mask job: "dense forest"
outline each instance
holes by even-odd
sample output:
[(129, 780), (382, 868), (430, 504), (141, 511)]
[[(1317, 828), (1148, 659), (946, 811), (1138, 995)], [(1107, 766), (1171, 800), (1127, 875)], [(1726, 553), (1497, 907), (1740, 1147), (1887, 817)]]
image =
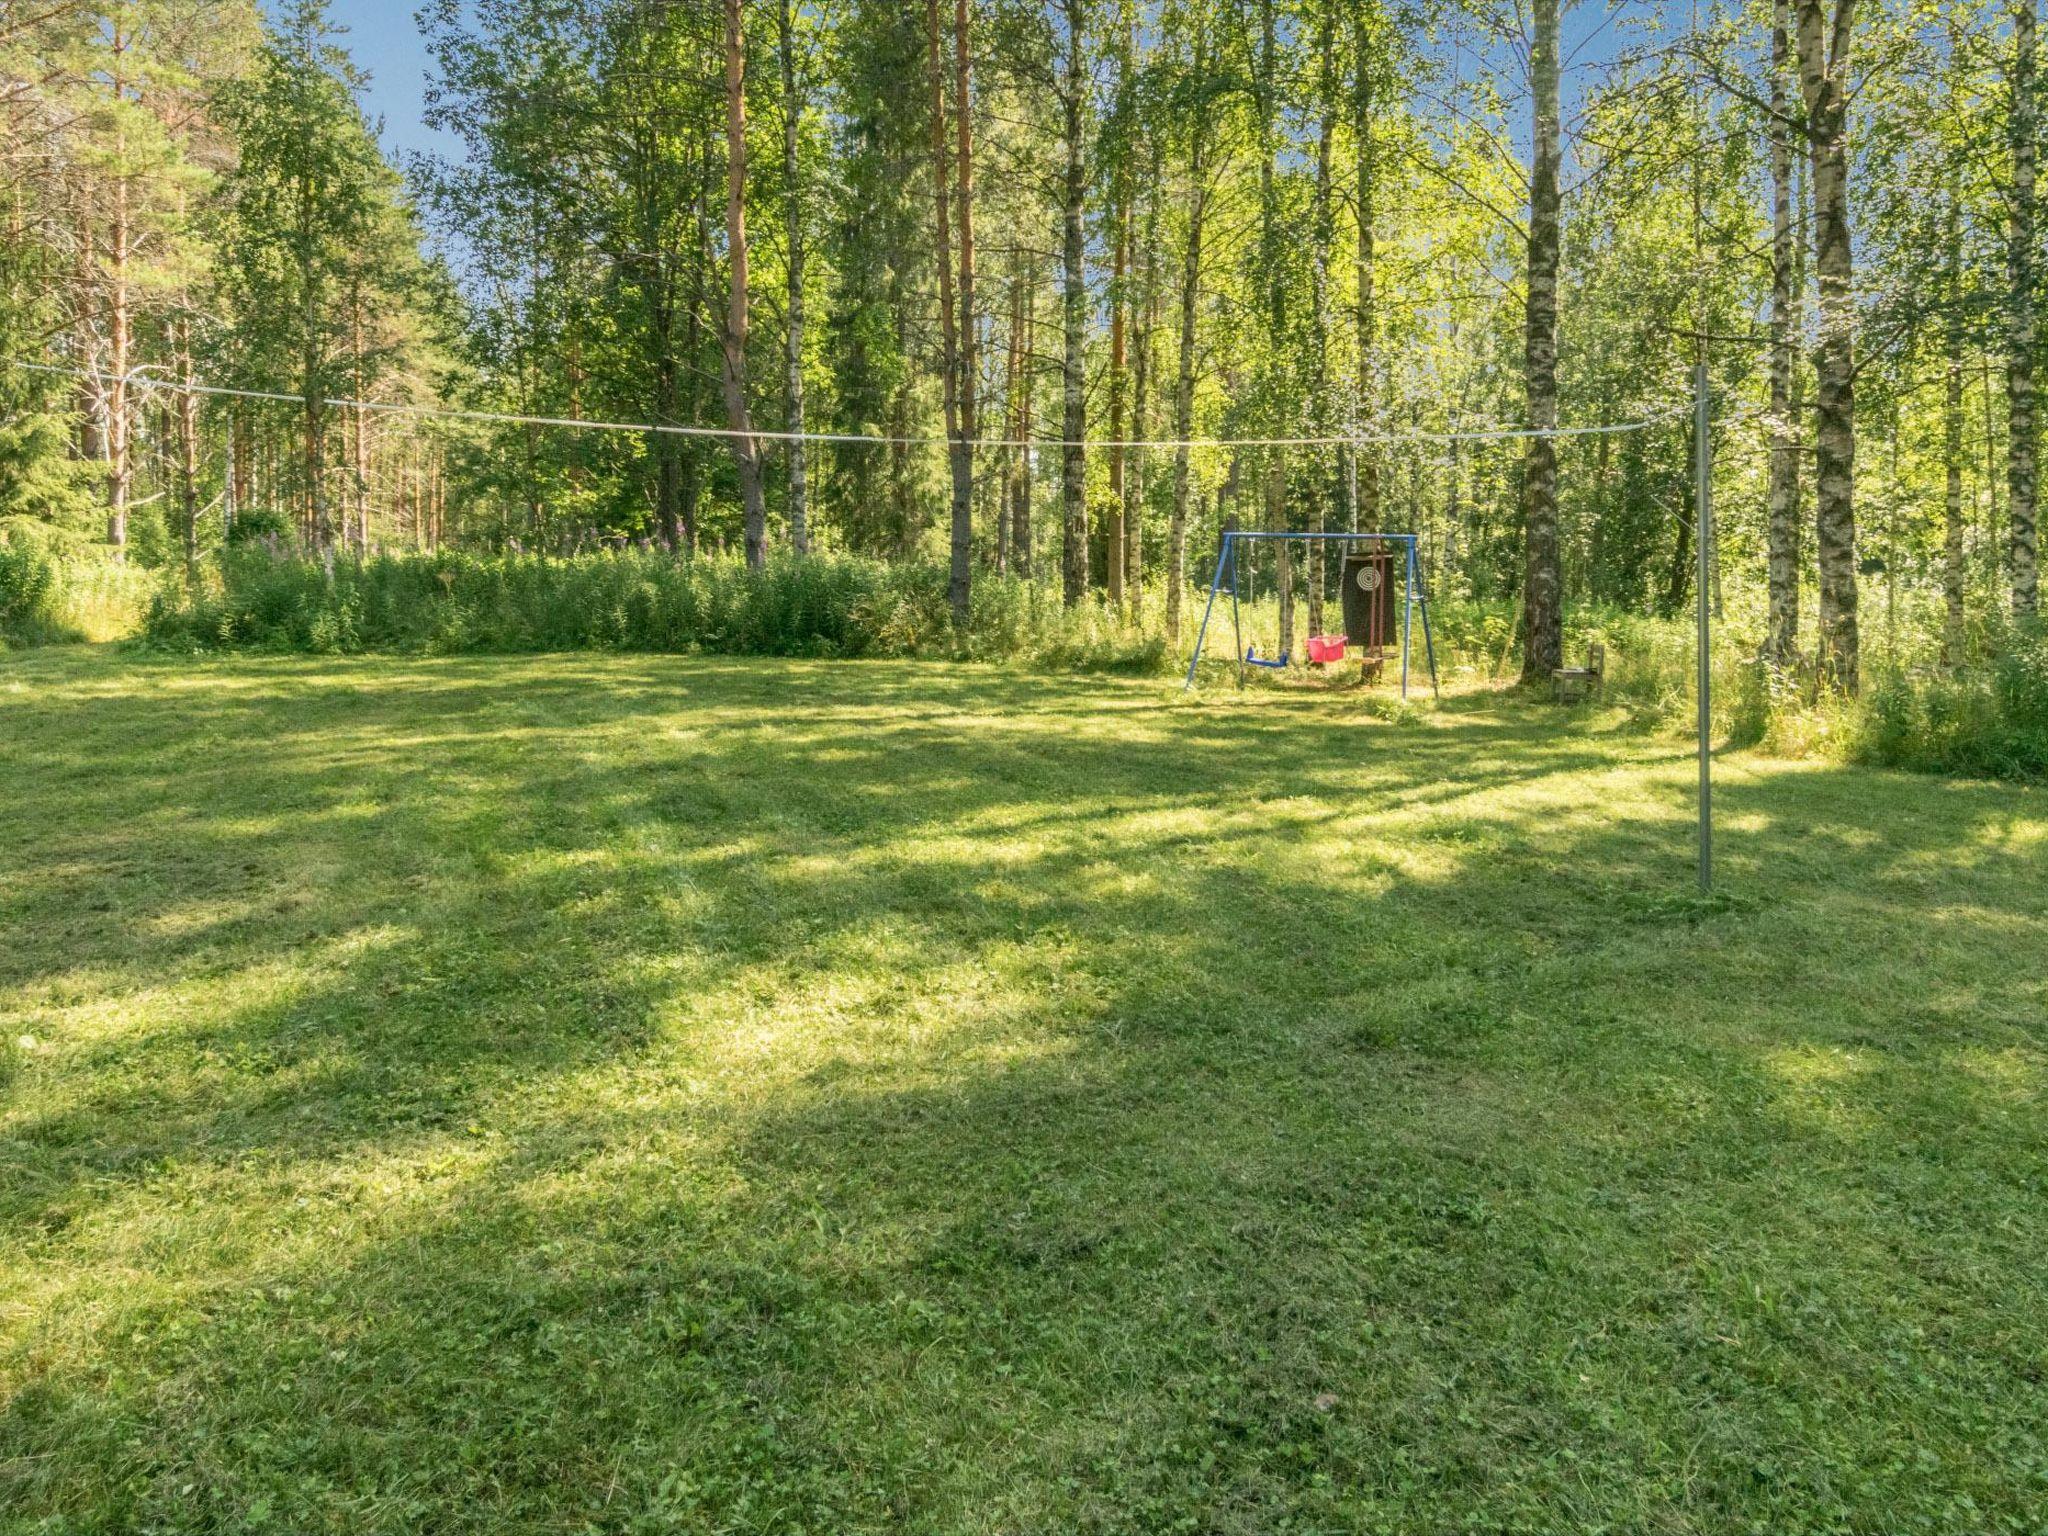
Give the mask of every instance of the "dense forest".
[[(1558, 664), (1566, 611), (1677, 612), (1693, 595), (1691, 372), (1704, 363), (1714, 404), (1715, 604), (1749, 604), (1767, 658), (1852, 691), (1869, 662), (1962, 663), (2037, 610), (2036, 376), (2041, 350), (2035, 0), (1696, 0), (1692, 5), (1465, 0), (435, 0), (418, 18), (432, 55), (431, 117), (462, 149), (394, 167), (380, 151), (361, 78), (322, 0), (7, 0), (0, 12), (6, 150), (0, 317), (0, 519), (198, 579), (217, 550), (258, 540), (323, 564), (412, 547), (559, 556), (632, 546), (757, 564), (823, 551), (940, 566), (961, 622), (977, 582), (1027, 580), (1178, 638), (1224, 526), (1414, 531), (1438, 595), (1512, 604), (1531, 676)], [(1301, 581), (1311, 611), (1324, 591), (1312, 549)]]

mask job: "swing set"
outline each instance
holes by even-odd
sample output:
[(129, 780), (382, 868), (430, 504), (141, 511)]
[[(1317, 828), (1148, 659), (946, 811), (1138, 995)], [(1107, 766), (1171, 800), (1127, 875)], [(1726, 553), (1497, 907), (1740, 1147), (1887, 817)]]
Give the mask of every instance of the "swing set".
[(1307, 663), (1321, 667), (1345, 660), (1348, 647), (1359, 648), (1363, 679), (1377, 678), (1395, 629), (1393, 587), (1395, 562), (1400, 560), (1402, 589), (1399, 637), (1401, 698), (1408, 698), (1412, 624), (1419, 605), (1432, 692), (1440, 697), (1426, 592), (1421, 579), (1416, 534), (1225, 530), (1184, 690), (1192, 689), (1219, 593), (1229, 595), (1239, 683), (1242, 687), (1250, 667), (1283, 672), (1293, 664), (1287, 636), (1265, 657), (1244, 640), (1244, 600), (1251, 599), (1249, 561), (1240, 551), (1255, 553), (1258, 542), (1277, 542), (1284, 559), (1287, 541), (1345, 546), (1337, 564), (1343, 625), (1342, 632), (1307, 636)]

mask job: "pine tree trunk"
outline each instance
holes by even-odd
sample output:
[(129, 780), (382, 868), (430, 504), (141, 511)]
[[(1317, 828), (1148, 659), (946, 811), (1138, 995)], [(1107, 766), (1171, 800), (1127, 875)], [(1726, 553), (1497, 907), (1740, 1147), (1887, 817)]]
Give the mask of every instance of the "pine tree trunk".
[(1798, 52), (1807, 118), (1815, 214), (1814, 261), (1819, 291), (1820, 331), (1814, 358), (1817, 384), (1816, 447), (1816, 523), (1819, 576), (1819, 672), (1824, 683), (1847, 693), (1858, 689), (1860, 662), (1854, 497), (1854, 336), (1853, 255), (1849, 231), (1846, 85), (1855, 0), (1822, 0), (1798, 0)]
[(941, 384), (951, 486), (951, 566), (949, 580), (949, 603), (955, 628), (964, 631), (969, 620), (972, 491), (971, 454), (962, 426), (960, 404), (961, 361), (956, 316), (951, 232), (952, 214), (949, 187), (951, 151), (948, 132), (939, 0), (926, 0), (927, 54), (937, 270), (940, 302)]
[(1794, 286), (1797, 242), (1792, 203), (1792, 129), (1788, 82), (1791, 55), (1789, 0), (1774, 0), (1771, 105), (1771, 164), (1773, 203), (1772, 289), (1769, 366), (1771, 418), (1767, 502), (1767, 660), (1788, 670), (1797, 660), (1800, 597), (1799, 476), (1798, 426), (1793, 413), (1793, 377), (1798, 319)]
[[(1165, 624), (1169, 643), (1178, 643), (1184, 592), (1188, 509), (1192, 468), (1189, 441), (1192, 436), (1197, 336), (1205, 218), (1207, 209), (1207, 114), (1198, 109), (1191, 124), (1188, 223), (1181, 275), (1177, 372), (1174, 411), (1175, 453), (1169, 527), (1168, 566), (1165, 595)], [(1197, 31), (1193, 66), (1198, 79), (1207, 65), (1206, 31)]]
[[(110, 349), (105, 442), (109, 465), (107, 542), (122, 560), (128, 539), (128, 510), (132, 486), (132, 413), (128, 383), (132, 365), (133, 315), (129, 265), (133, 252), (129, 173), (124, 119), (116, 117), (112, 197), (108, 239), (108, 338)], [(111, 54), (115, 62), (109, 88), (117, 102), (126, 98), (125, 63), (131, 40), (123, 27), (124, 12), (116, 11), (111, 18)]]
[(320, 377), (323, 354), (320, 339), (320, 287), (317, 263), (315, 201), (316, 191), (309, 177), (301, 175), (297, 187), (297, 227), (295, 231), (295, 255), (300, 287), (300, 354), (303, 400), (302, 452), (305, 483), (305, 531), (311, 544), (331, 570), (333, 536), (325, 493), (325, 408)]
[(2012, 102), (2009, 118), (2012, 164), (2009, 242), (2009, 301), (2007, 314), (2008, 429), (2007, 468), (2012, 610), (2016, 618), (2030, 618), (2038, 613), (2038, 434), (2034, 356), (2038, 340), (2035, 303), (2036, 171), (2039, 114), (2036, 87), (2036, 0), (2013, 0), (2014, 63), (2011, 78)]
[(1963, 359), (1959, 327), (1951, 326), (1945, 382), (1944, 409), (1944, 460), (1945, 476), (1943, 584), (1944, 593), (1943, 664), (1949, 667), (1959, 666), (1965, 658), (1965, 596), (1966, 586), (1965, 537), (1966, 529), (1963, 498)]
[[(1020, 356), (1022, 344), (1022, 285), (1013, 267), (1010, 282), (1009, 318), (1002, 384), (1002, 395), (1005, 407), (1004, 436), (1013, 445), (1020, 439), (1019, 404), (1018, 394), (1021, 377)], [(1001, 576), (1009, 573), (1011, 515), (1019, 460), (1023, 451), (1015, 446), (1006, 446), (1001, 450), (1001, 469), (995, 517), (995, 570)]]
[(1540, 435), (1528, 439), (1524, 468), (1523, 507), (1525, 558), (1523, 682), (1545, 679), (1562, 663), (1561, 571), (1557, 508), (1557, 464), (1553, 431), (1557, 424), (1557, 289), (1560, 253), (1559, 209), (1560, 129), (1558, 33), (1558, 0), (1534, 0), (1534, 33), (1531, 60), (1534, 109), (1524, 362), (1529, 426)]
[(972, 6), (969, 0), (955, 0), (953, 68), (959, 223), (958, 262), (961, 454), (966, 482), (966, 509), (956, 506), (952, 543), (952, 585), (958, 589), (957, 606), (963, 617), (971, 578), (975, 451), (973, 444), (979, 433), (977, 332), (975, 308), (976, 274), (974, 219), (973, 118), (971, 55)]
[(107, 543), (121, 554), (128, 542), (128, 511), (133, 477), (132, 450), (133, 413), (130, 401), (129, 373), (132, 366), (133, 314), (128, 268), (131, 251), (131, 225), (124, 149), (117, 134), (112, 216), (109, 231), (109, 271), (108, 338), (110, 346), (106, 441), (109, 464), (109, 503)]
[[(1035, 258), (1027, 261), (1024, 292), (1023, 337), (1020, 360), (1019, 441), (1029, 445), (1034, 441), (1036, 429), (1036, 335), (1039, 277)], [(1035, 577), (1032, 518), (1035, 474), (1035, 452), (1028, 446), (1020, 451), (1015, 496), (1012, 512), (1012, 558), (1017, 574), (1027, 582)]]
[[(368, 425), (365, 412), (358, 406), (350, 411), (353, 483), (352, 490), (356, 552), (360, 557), (368, 554), (368, 523), (370, 498)], [(368, 378), (365, 371), (366, 349), (362, 295), (359, 288), (352, 296), (352, 337), (354, 345), (354, 378), (356, 400), (368, 399)]]
[[(800, 175), (800, 132), (803, 109), (797, 78), (794, 0), (782, 0), (778, 12), (778, 47), (782, 89), (784, 197), (786, 264), (785, 404), (789, 431), (797, 435), (806, 431), (803, 359), (805, 340), (805, 235), (802, 207), (804, 189)], [(807, 443), (798, 435), (786, 443), (791, 548), (799, 555), (809, 552)]]
[(174, 332), (181, 388), (176, 407), (179, 459), (179, 481), (184, 560), (188, 584), (197, 582), (199, 558), (199, 498), (198, 473), (199, 465), (198, 394), (195, 387), (190, 313), (179, 316)]
[(1062, 210), (1063, 349), (1062, 475), (1061, 488), (1063, 529), (1062, 594), (1065, 605), (1077, 605), (1086, 593), (1089, 571), (1085, 491), (1085, 347), (1087, 312), (1084, 224), (1088, 178), (1083, 132), (1088, 82), (1084, 58), (1084, 8), (1079, 0), (1066, 0), (1067, 53), (1061, 90), (1065, 152)]
[(766, 514), (759, 455), (746, 396), (745, 362), (749, 317), (748, 255), (745, 216), (747, 161), (745, 134), (745, 63), (741, 0), (725, 0), (724, 60), (728, 170), (727, 239), (729, 266), (729, 298), (722, 338), (722, 381), (743, 507), (746, 557), (749, 567), (761, 568), (766, 562)]

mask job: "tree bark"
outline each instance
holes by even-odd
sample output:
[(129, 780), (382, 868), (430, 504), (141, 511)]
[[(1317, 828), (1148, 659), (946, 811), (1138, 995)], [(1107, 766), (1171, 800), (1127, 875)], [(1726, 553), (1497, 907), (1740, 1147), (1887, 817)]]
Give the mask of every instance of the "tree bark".
[[(1132, 422), (1135, 438), (1149, 442), (1151, 425), (1151, 388), (1154, 336), (1157, 325), (1157, 192), (1149, 197), (1139, 290), (1143, 307), (1135, 360)], [(1137, 623), (1143, 612), (1144, 556), (1143, 517), (1151, 460), (1150, 447), (1138, 449), (1135, 473), (1128, 477), (1124, 499), (1125, 590), (1131, 619)]]
[(198, 422), (199, 398), (195, 385), (191, 319), (188, 311), (179, 315), (174, 332), (181, 388), (175, 407), (179, 450), (179, 482), (184, 561), (188, 585), (197, 583), (199, 559), (199, 503), (198, 499), (199, 437)]
[(1011, 510), (1019, 459), (1023, 451), (1014, 445), (1020, 439), (1019, 396), (1023, 334), (1022, 284), (1013, 267), (1010, 279), (1009, 318), (1002, 384), (1002, 397), (1005, 405), (1004, 436), (1012, 444), (1001, 449), (999, 493), (996, 507), (994, 564), (998, 575), (1006, 575), (1010, 567), (1010, 542)]
[[(978, 338), (975, 307), (976, 281), (976, 252), (974, 222), (975, 189), (971, 49), (972, 8), (970, 0), (955, 0), (954, 31), (954, 58), (955, 128), (960, 237), (958, 249), (961, 377), (960, 396), (963, 437), (971, 444), (979, 430)], [(973, 471), (973, 449), (969, 446), (968, 465), (971, 487)], [(966, 530), (971, 542), (971, 526)]]
[(1947, 668), (1961, 665), (1965, 654), (1966, 528), (1963, 499), (1963, 387), (1964, 377), (1960, 327), (1951, 322), (1944, 394), (1944, 465), (1945, 473), (1943, 574), (1944, 610), (1942, 661)]
[(1084, 228), (1087, 187), (1087, 155), (1083, 138), (1088, 84), (1084, 50), (1086, 11), (1084, 0), (1065, 0), (1067, 50), (1060, 92), (1065, 143), (1062, 213), (1063, 348), (1062, 477), (1061, 489), (1063, 527), (1062, 594), (1065, 605), (1077, 605), (1086, 593), (1089, 571), (1085, 491), (1085, 344), (1087, 313)]
[[(354, 548), (359, 557), (368, 554), (368, 523), (370, 500), (368, 424), (365, 411), (356, 406), (350, 410), (352, 469), (351, 499), (353, 504)], [(367, 355), (362, 292), (358, 284), (351, 294), (351, 309), (355, 397), (359, 401), (369, 399), (369, 380), (366, 370)]]
[(1854, 0), (1798, 0), (1797, 40), (1815, 209), (1814, 264), (1818, 283), (1820, 328), (1814, 359), (1816, 379), (1816, 525), (1819, 574), (1819, 673), (1824, 684), (1852, 694), (1859, 685), (1860, 657), (1854, 497), (1855, 422), (1853, 257), (1848, 218), (1847, 80), (1854, 20)]
[(2012, 612), (2016, 618), (2029, 619), (2038, 614), (2038, 434), (2034, 356), (2038, 340), (2034, 289), (2035, 277), (2036, 171), (2039, 112), (2036, 91), (2036, 0), (2012, 0), (2014, 56), (2009, 119), (2012, 165), (2008, 252), (2009, 302), (2007, 309), (2008, 432), (2007, 467)]
[[(1357, 381), (1357, 427), (1366, 434), (1375, 431), (1378, 422), (1376, 264), (1377, 186), (1375, 49), (1372, 35), (1373, 15), (1362, 6), (1357, 13), (1357, 51), (1353, 122), (1357, 188), (1356, 309)], [(1378, 444), (1362, 443), (1355, 445), (1347, 481), (1347, 525), (1351, 531), (1378, 529), (1380, 516), (1380, 468)]]
[(1110, 503), (1105, 534), (1108, 599), (1113, 609), (1121, 613), (1124, 600), (1124, 532), (1126, 477), (1126, 401), (1128, 378), (1127, 320), (1128, 303), (1127, 284), (1130, 244), (1130, 214), (1127, 188), (1119, 188), (1111, 288), (1111, 348), (1109, 390), (1110, 438), (1108, 457)]
[(724, 63), (728, 168), (727, 233), (729, 264), (729, 297), (722, 337), (723, 389), (743, 507), (747, 565), (759, 569), (766, 561), (766, 514), (758, 449), (746, 396), (745, 363), (749, 316), (748, 258), (745, 213), (747, 158), (745, 135), (745, 60), (741, 0), (725, 0)]
[[(114, 167), (108, 241), (108, 327), (110, 380), (107, 391), (106, 447), (109, 465), (107, 542), (122, 560), (128, 538), (128, 509), (132, 484), (132, 414), (128, 376), (132, 365), (133, 311), (129, 264), (134, 253), (125, 121), (117, 115), (114, 138)], [(117, 101), (126, 97), (125, 62), (132, 40), (122, 25), (123, 12), (115, 11), (111, 18), (110, 56), (114, 60), (110, 89)]]
[(956, 316), (949, 185), (951, 151), (947, 127), (946, 76), (943, 63), (939, 0), (927, 0), (926, 12), (936, 250), (940, 307), (942, 398), (952, 493), (949, 601), (954, 627), (964, 631), (969, 619), (972, 492), (971, 452), (962, 428), (960, 404), (961, 362)]
[[(1318, 131), (1312, 217), (1312, 302), (1311, 370), (1312, 426), (1318, 435), (1326, 432), (1334, 425), (1328, 403), (1332, 326), (1331, 265), (1335, 240), (1333, 151), (1339, 101), (1336, 68), (1334, 7), (1325, 3), (1317, 40), (1321, 61), (1318, 78), (1321, 113)], [(1320, 540), (1309, 540), (1305, 551), (1307, 630), (1312, 636), (1323, 632), (1324, 547)], [(1318, 451), (1312, 456), (1319, 474), (1326, 467), (1334, 469), (1334, 488), (1343, 520), (1349, 522), (1349, 478), (1344, 464)], [(1314, 493), (1309, 520), (1311, 530), (1321, 533), (1326, 525), (1327, 497)]]
[(1797, 237), (1793, 215), (1791, 106), (1787, 75), (1791, 67), (1790, 0), (1774, 0), (1770, 144), (1773, 203), (1772, 289), (1769, 366), (1770, 436), (1767, 507), (1767, 614), (1766, 659), (1779, 668), (1790, 669), (1797, 659), (1800, 603), (1799, 468), (1799, 425), (1794, 414), (1793, 397), (1798, 301), (1794, 291)]
[(804, 104), (798, 86), (794, 0), (781, 0), (778, 13), (778, 47), (782, 89), (785, 242), (787, 252), (786, 279), (785, 391), (788, 428), (793, 435), (786, 445), (791, 548), (799, 556), (809, 551), (807, 445), (803, 438), (806, 410), (803, 370), (805, 335), (805, 280), (806, 256), (800, 157), (800, 132)]
[(1524, 635), (1523, 682), (1545, 679), (1562, 663), (1561, 571), (1557, 510), (1557, 464), (1553, 432), (1557, 424), (1557, 288), (1560, 253), (1559, 211), (1560, 129), (1558, 34), (1558, 0), (1534, 0), (1534, 34), (1531, 60), (1534, 107), (1525, 327), (1525, 373), (1529, 427), (1539, 434), (1527, 440), (1522, 498), (1525, 541)]
[(1039, 278), (1035, 256), (1027, 261), (1023, 301), (1023, 336), (1020, 355), (1020, 390), (1017, 439), (1028, 446), (1019, 451), (1015, 495), (1012, 510), (1012, 557), (1017, 574), (1027, 581), (1035, 577), (1032, 518), (1035, 474), (1035, 454), (1032, 446), (1036, 430), (1036, 333)]
[[(1188, 223), (1182, 262), (1174, 430), (1176, 440), (1168, 538), (1168, 564), (1165, 593), (1165, 625), (1169, 643), (1178, 643), (1186, 575), (1187, 520), (1190, 488), (1197, 329), (1202, 269), (1204, 227), (1208, 196), (1207, 178), (1208, 134), (1207, 96), (1199, 94), (1190, 121)], [(1198, 86), (1205, 80), (1208, 65), (1207, 32), (1197, 19), (1192, 75)]]

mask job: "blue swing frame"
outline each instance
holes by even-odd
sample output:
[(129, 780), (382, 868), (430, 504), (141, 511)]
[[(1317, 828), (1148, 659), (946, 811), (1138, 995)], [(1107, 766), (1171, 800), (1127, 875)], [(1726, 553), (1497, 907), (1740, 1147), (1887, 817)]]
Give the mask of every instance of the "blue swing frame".
[(1433, 695), (1441, 699), (1429, 617), (1428, 596), (1421, 577), (1416, 534), (1224, 530), (1196, 644), (1184, 685), (1184, 693), (1193, 687), (1214, 608), (1227, 571), (1240, 687), (1249, 666), (1280, 670), (1290, 665), (1291, 655), (1284, 649), (1276, 659), (1262, 659), (1243, 643), (1239, 597), (1240, 586), (1237, 553), (1240, 542), (1296, 540), (1324, 542), (1399, 544), (1404, 548), (1404, 590), (1401, 647), (1401, 696), (1405, 701), (1409, 692), (1411, 637), (1416, 607), (1420, 606), (1427, 661)]

